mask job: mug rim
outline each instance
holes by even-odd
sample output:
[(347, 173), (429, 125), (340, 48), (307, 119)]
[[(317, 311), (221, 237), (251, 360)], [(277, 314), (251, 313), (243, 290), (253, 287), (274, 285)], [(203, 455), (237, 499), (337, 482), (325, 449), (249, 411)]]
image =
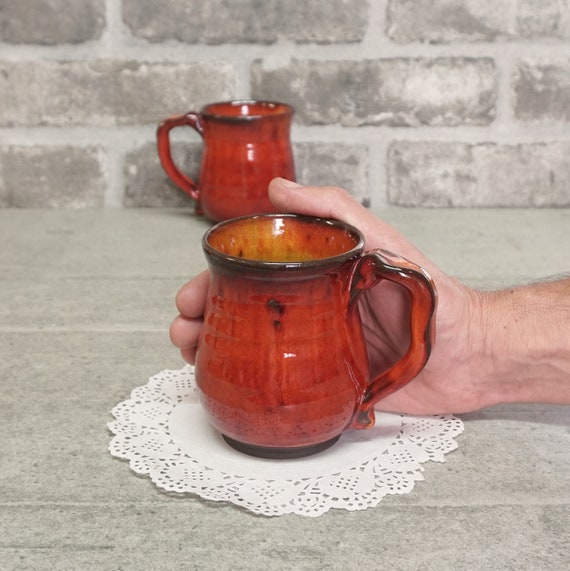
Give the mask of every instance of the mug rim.
[[(213, 102), (208, 104), (203, 107), (200, 113), (203, 117), (213, 119), (228, 121), (248, 121), (271, 117), (275, 117), (287, 115), (291, 116), (295, 113), (292, 105), (280, 101), (257, 99), (240, 99), (238, 100), (228, 100)], [(236, 107), (241, 105), (261, 105), (265, 107), (281, 107), (281, 110), (276, 110), (270, 114), (259, 113), (251, 115), (229, 115), (211, 110), (218, 106)]]
[[(361, 231), (349, 223), (333, 218), (318, 217), (293, 213), (264, 213), (262, 214), (246, 215), (222, 221), (214, 225), (205, 232), (202, 238), (202, 248), (206, 254), (223, 263), (229, 263), (245, 269), (266, 270), (306, 270), (331, 266), (336, 266), (358, 256), (363, 252), (365, 239)], [(208, 242), (208, 238), (221, 227), (244, 221), (258, 218), (267, 219), (284, 218), (308, 221), (317, 225), (327, 225), (347, 231), (356, 239), (353, 247), (342, 253), (327, 257), (308, 260), (294, 261), (269, 261), (233, 256), (221, 252)]]

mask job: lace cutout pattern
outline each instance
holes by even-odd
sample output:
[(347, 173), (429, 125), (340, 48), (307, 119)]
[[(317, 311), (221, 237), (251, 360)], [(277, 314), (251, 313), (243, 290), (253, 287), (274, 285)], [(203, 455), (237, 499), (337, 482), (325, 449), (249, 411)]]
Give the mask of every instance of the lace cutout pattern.
[(444, 462), (445, 454), (457, 448), (456, 437), (463, 432), (463, 422), (450, 414), (425, 417), (377, 413), (376, 427), (366, 431), (349, 430), (329, 449), (313, 456), (294, 460), (266, 460), (247, 456), (228, 446), (223, 439), (210, 425), (200, 404), (192, 366), (188, 365), (179, 370), (164, 370), (149, 379), (148, 383), (133, 390), (130, 398), (116, 405), (111, 412), (115, 419), (107, 424), (113, 436), (108, 449), (112, 455), (129, 461), (130, 468), (138, 474), (146, 474), (160, 489), (181, 494), (194, 494), (208, 500), (230, 502), (267, 517), (293, 513), (305, 516), (316, 517), (331, 509), (361, 510), (375, 506), (388, 494), (405, 494), (411, 492), (416, 481), (423, 480), (423, 463), (429, 461)]

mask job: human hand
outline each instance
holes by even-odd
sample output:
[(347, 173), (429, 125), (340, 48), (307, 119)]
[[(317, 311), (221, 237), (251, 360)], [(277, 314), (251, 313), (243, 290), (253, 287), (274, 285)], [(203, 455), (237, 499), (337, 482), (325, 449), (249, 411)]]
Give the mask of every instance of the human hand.
[[(337, 188), (305, 187), (277, 178), (270, 184), (269, 195), (276, 208), (281, 211), (343, 220), (359, 228), (365, 236), (365, 250), (381, 248), (391, 251), (420, 265), (430, 274), (435, 283), (439, 299), (439, 306), (436, 316), (436, 340), (429, 360), (422, 372), (406, 386), (377, 403), (376, 409), (414, 414), (430, 414), (471, 411), (487, 404), (476, 384), (471, 382), (471, 361), (466, 358), (472, 348), (471, 325), (477, 316), (478, 295), (441, 271), (412, 244), (395, 229), (378, 218), (357, 202), (344, 190)], [(358, 302), (370, 358), (372, 377), (400, 359), (407, 350), (410, 340), (408, 328), (410, 305), (405, 289), (385, 280), (377, 286), (364, 292)], [(182, 357), (189, 363), (194, 362), (209, 280), (209, 272), (204, 272), (182, 287), (175, 298), (180, 315), (173, 321), (170, 330), (171, 341), (180, 349)]]

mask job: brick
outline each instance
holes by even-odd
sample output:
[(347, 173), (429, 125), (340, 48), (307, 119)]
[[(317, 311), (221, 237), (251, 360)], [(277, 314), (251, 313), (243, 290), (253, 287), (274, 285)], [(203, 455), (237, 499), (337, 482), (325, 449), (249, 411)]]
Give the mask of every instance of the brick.
[[(366, 146), (311, 142), (293, 144), (297, 179), (301, 183), (322, 186), (340, 186), (350, 191), (353, 196), (365, 204), (369, 204), (368, 183), (368, 152)], [(154, 142), (149, 143), (126, 155), (124, 172), (125, 180), (125, 192), (122, 203), (126, 207), (193, 207), (193, 200), (170, 181), (161, 167)], [(174, 143), (172, 147), (173, 157), (177, 165), (194, 180), (198, 180), (202, 149), (202, 143)]]
[[(168, 178), (161, 165), (159, 160), (155, 143), (148, 143), (126, 155), (124, 168), (125, 188), (123, 199), (123, 206), (128, 207), (193, 207), (194, 201)], [(194, 180), (198, 180), (200, 160), (201, 160), (202, 145), (198, 143), (172, 143), (172, 156), (179, 168)]]
[(497, 87), (493, 60), (489, 58), (475, 58), (391, 59), (356, 61), (337, 61), (293, 60), (283, 67), (264, 68), (262, 60), (256, 60), (252, 66), (251, 90), (254, 97), (283, 100), (296, 108), (296, 120), (305, 124), (328, 124), (339, 123), (346, 126), (377, 125), (402, 126), (432, 126), (485, 125), (494, 120)]
[(311, 143), (294, 143), (295, 166), (298, 182), (306, 185), (325, 186), (337, 186), (347, 189), (357, 200), (366, 205), (370, 205), (370, 197), (368, 187), (368, 147), (363, 145), (351, 145), (328, 143)]
[(556, 39), (570, 39), (570, 0), (519, 0), (517, 14), (517, 27), (518, 35), (522, 38), (546, 37)]
[(79, 208), (103, 206), (105, 190), (107, 183), (102, 165), (103, 151), (98, 147), (88, 147), (84, 148), (67, 146), (47, 147), (8, 146), (0, 148), (0, 207), (43, 208)]
[(0, 7), (0, 41), (15, 44), (30, 44), (53, 45), (63, 43), (75, 44), (92, 40), (99, 39), (105, 26), (105, 0), (2, 0)]
[(398, 43), (419, 42), (444, 43), (456, 41), (491, 41), (509, 36), (512, 32), (509, 17), (514, 0), (390, 0), (387, 9), (386, 34)]
[(390, 203), (405, 206), (448, 207), (525, 207), (570, 206), (570, 142), (564, 142), (503, 145), (492, 143), (469, 144), (454, 142), (420, 142), (396, 141), (390, 146), (388, 154), (388, 195)]
[(464, 42), (486, 42), (544, 37), (559, 39), (570, 39), (570, 0), (390, 0), (387, 8), (386, 33), (393, 40), (400, 43), (421, 42), (439, 43)]
[(92, 61), (0, 61), (0, 126), (63, 126), (72, 125), (109, 126), (143, 124), (156, 124), (171, 114), (182, 113), (211, 101), (231, 97), (236, 90), (237, 78), (235, 70), (228, 62), (155, 63), (96, 60)]
[(562, 60), (544, 60), (528, 59), (519, 61), (513, 73), (513, 111), (515, 118), (523, 122), (536, 123), (570, 122), (570, 58)]
[(181, 2), (177, 0), (123, 0), (123, 20), (135, 36), (154, 42), (168, 41), (173, 39), (187, 43), (221, 44), (225, 43), (270, 44), (282, 39), (302, 43), (312, 42), (326, 44), (362, 41), (367, 28), (368, 0), (315, 0), (293, 4), (279, 0), (213, 0), (206, 2)]

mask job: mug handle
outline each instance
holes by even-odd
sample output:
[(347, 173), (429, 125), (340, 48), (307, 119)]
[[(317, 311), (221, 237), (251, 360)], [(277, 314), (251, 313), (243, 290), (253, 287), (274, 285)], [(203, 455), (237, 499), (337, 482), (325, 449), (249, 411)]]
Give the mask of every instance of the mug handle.
[(200, 193), (196, 183), (186, 175), (180, 171), (173, 161), (171, 154), (171, 148), (169, 134), (172, 128), (186, 125), (195, 129), (203, 138), (203, 127), (201, 121), (201, 117), (199, 113), (192, 111), (186, 114), (173, 116), (162, 121), (157, 128), (157, 140), (158, 154), (163, 168), (171, 180), (180, 188), (198, 202), (200, 199)]
[(371, 381), (362, 395), (351, 424), (352, 428), (362, 429), (372, 427), (375, 421), (374, 406), (378, 401), (401, 388), (419, 374), (428, 360), (435, 337), (435, 315), (437, 303), (437, 294), (431, 277), (419, 266), (382, 248), (363, 255), (355, 264), (351, 274), (349, 306), (353, 305), (362, 292), (378, 284), (381, 280), (386, 279), (404, 287), (409, 294), (411, 302), (410, 327), (411, 337), (409, 348), (406, 353), (398, 362)]

